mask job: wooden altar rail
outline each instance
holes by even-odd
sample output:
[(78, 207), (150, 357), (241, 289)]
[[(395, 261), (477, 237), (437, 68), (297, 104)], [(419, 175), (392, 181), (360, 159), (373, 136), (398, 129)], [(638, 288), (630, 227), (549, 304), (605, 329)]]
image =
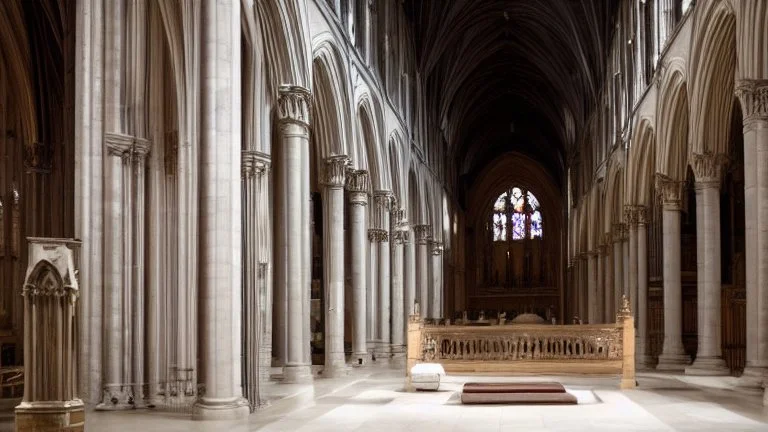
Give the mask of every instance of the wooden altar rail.
[(407, 341), (408, 347), (407, 376), (410, 385), (410, 370), (416, 363), (440, 363), (447, 373), (462, 374), (482, 373), (489, 374), (566, 374), (621, 375), (620, 389), (635, 388), (635, 342), (634, 321), (626, 304), (613, 324), (585, 325), (552, 325), (514, 324), (487, 326), (430, 325), (425, 323), (418, 315), (412, 315), (409, 320)]

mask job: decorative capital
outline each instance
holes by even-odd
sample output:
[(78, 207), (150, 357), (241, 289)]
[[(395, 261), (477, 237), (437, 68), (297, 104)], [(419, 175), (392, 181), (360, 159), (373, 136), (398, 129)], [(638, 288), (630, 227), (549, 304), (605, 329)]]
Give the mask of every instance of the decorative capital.
[(617, 314), (617, 321), (621, 319), (630, 317), (631, 315), (631, 311), (630, 304), (629, 300), (626, 295), (622, 295), (622, 304)]
[(376, 205), (379, 210), (385, 213), (390, 213), (392, 210), (394, 197), (390, 191), (378, 190), (373, 192), (374, 201)]
[(108, 155), (121, 157), (125, 163), (133, 163), (143, 161), (144, 157), (148, 154), (150, 146), (148, 140), (127, 135), (115, 133), (106, 133), (104, 139)]
[(271, 168), (271, 159), (269, 155), (257, 151), (246, 150), (242, 151), (241, 166), (241, 173), (243, 178), (260, 177), (266, 173)]
[(626, 234), (628, 230), (625, 223), (614, 223), (613, 228), (612, 239), (615, 244), (622, 241), (626, 238)]
[(397, 245), (401, 245), (405, 243), (407, 241), (408, 237), (408, 231), (400, 230), (401, 229), (397, 229), (392, 232), (392, 238), (393, 242)]
[(368, 232), (369, 241), (375, 243), (379, 243), (388, 241), (388, 234), (386, 230), (380, 229), (369, 229)]
[(416, 242), (418, 244), (427, 244), (429, 239), (431, 238), (431, 225), (421, 224), (413, 226)]
[(332, 156), (326, 159), (325, 162), (322, 183), (329, 188), (341, 188), (345, 185), (347, 169), (349, 162), (349, 158), (343, 154), (339, 156)]
[(624, 215), (627, 225), (633, 226), (637, 225), (637, 217), (636, 206), (632, 205), (624, 205)]
[(346, 181), (346, 187), (350, 192), (355, 193), (355, 192), (367, 194), (370, 189), (370, 179), (368, 171), (364, 170), (349, 170), (347, 174)]
[(768, 122), (768, 80), (740, 80), (737, 84), (735, 91), (735, 95), (739, 98), (744, 115), (744, 123), (745, 129), (756, 122)]
[(443, 243), (439, 241), (432, 241), (431, 244), (432, 246), (431, 253), (436, 256), (440, 255), (443, 253), (444, 249)]
[(307, 127), (310, 123), (311, 94), (308, 89), (300, 86), (288, 85), (282, 85), (279, 87), (278, 108), (278, 118), (280, 122), (297, 123)]
[(655, 186), (657, 193), (661, 200), (664, 210), (680, 211), (681, 207), (683, 192), (684, 182), (674, 180), (667, 176), (659, 173), (657, 173), (655, 179)]
[(715, 154), (707, 152), (708, 153), (693, 153), (693, 170), (696, 180), (696, 187), (719, 187), (721, 182), (724, 168), (728, 160), (726, 155), (717, 153)]

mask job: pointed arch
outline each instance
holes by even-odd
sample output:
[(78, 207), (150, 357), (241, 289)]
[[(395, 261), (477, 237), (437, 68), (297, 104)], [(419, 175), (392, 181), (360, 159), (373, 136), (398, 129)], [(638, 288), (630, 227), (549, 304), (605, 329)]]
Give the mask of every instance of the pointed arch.
[(305, 0), (240, 0), (247, 10), (255, 11), (260, 22), (268, 61), (268, 78), (270, 82), (270, 87), (275, 93), (280, 84), (290, 84), (300, 86), (312, 90), (312, 76), (310, 48), (311, 44), (309, 33), (308, 14)]
[(665, 175), (677, 181), (683, 181), (685, 178), (688, 155), (689, 110), (686, 78), (682, 61), (673, 61), (666, 69), (663, 74), (660, 94), (657, 107), (657, 135), (658, 151), (656, 152), (655, 171)]
[(607, 179), (605, 189), (605, 200), (603, 221), (604, 225), (604, 233), (611, 233), (612, 224), (621, 222), (623, 215), (624, 193), (624, 169), (614, 158), (609, 165)]
[(314, 89), (312, 101), (313, 106), (312, 131), (317, 147), (316, 151), (318, 160), (322, 161), (331, 156), (348, 154), (346, 143), (351, 142), (350, 135), (350, 120), (351, 116), (349, 111), (347, 73), (345, 66), (341, 61), (337, 49), (330, 40), (324, 39), (314, 48), (312, 70)]
[(655, 134), (652, 125), (652, 121), (648, 118), (643, 117), (640, 121), (639, 125), (635, 130), (632, 140), (633, 146), (630, 150), (629, 159), (627, 167), (627, 178), (635, 180), (632, 182), (628, 182), (627, 197), (627, 202), (639, 205), (649, 205), (651, 201), (650, 193), (655, 172), (653, 168), (653, 162), (655, 159)]
[(721, 0), (714, 0), (709, 2), (705, 2), (696, 10), (690, 64), (690, 100), (691, 104), (690, 121), (690, 144), (692, 152), (701, 153), (708, 152), (725, 154), (730, 124), (730, 115), (732, 111), (736, 65), (736, 19), (729, 2)]
[(388, 170), (387, 154), (381, 150), (385, 147), (381, 142), (380, 135), (381, 128), (380, 115), (375, 111), (367, 94), (363, 94), (357, 104), (357, 114), (358, 128), (357, 141), (358, 145), (354, 160), (359, 169), (366, 169), (370, 172), (371, 183), (374, 190), (391, 190), (390, 177)]
[(398, 204), (400, 208), (404, 208), (404, 202), (407, 198), (407, 191), (406, 193), (407, 184), (405, 183), (406, 175), (404, 168), (402, 153), (403, 153), (401, 133), (397, 130), (393, 130), (389, 137), (388, 142), (390, 168), (392, 183), (392, 190), (398, 200)]

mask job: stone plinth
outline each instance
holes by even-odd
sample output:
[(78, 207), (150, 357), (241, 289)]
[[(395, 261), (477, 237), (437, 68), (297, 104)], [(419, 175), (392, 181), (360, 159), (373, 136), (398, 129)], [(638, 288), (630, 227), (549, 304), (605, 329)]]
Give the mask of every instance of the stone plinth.
[(22, 293), (24, 300), (24, 338), (25, 346), (24, 365), (25, 383), (23, 400), (16, 409), (16, 431), (83, 431), (85, 415), (83, 402), (76, 396), (76, 376), (75, 369), (76, 337), (75, 332), (76, 306), (79, 290), (75, 266), (75, 255), (69, 246), (80, 246), (78, 241), (63, 239), (29, 238), (29, 261)]

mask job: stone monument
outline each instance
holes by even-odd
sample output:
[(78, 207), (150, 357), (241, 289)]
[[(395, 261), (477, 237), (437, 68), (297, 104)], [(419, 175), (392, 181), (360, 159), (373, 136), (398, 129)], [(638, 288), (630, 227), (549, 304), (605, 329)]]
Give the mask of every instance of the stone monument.
[(76, 395), (76, 366), (75, 362), (76, 344), (75, 324), (76, 320), (76, 302), (79, 295), (75, 258), (72, 248), (79, 248), (79, 242), (67, 239), (29, 238), (29, 261), (22, 293), (24, 300), (24, 364), (25, 384), (22, 402), (15, 408), (17, 431), (83, 431), (85, 417), (84, 404)]

